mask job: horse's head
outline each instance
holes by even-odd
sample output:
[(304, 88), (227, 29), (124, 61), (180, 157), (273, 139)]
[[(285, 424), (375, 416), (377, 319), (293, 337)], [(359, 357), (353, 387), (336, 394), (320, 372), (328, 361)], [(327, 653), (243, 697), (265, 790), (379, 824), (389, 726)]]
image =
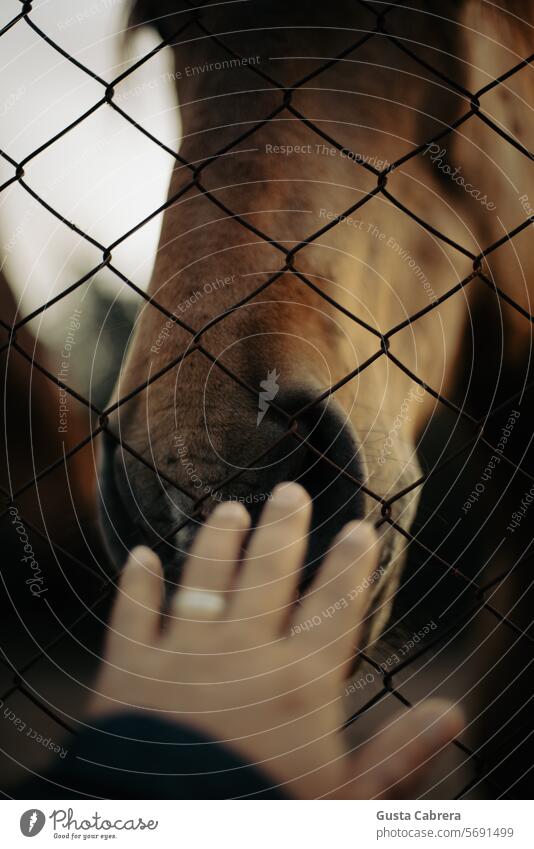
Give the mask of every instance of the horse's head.
[[(351, 517), (386, 518), (388, 526), (382, 558), (386, 577), (371, 593), (382, 622), (398, 580), (401, 537), (390, 525), (409, 528), (416, 506), (416, 439), (449, 385), (467, 312), (467, 292), (457, 285), (473, 272), (473, 258), (501, 232), (491, 204), (507, 219), (520, 217), (516, 198), (505, 198), (496, 166), (499, 142), (478, 118), (455, 131), (449, 129), (470, 106), (469, 94), (515, 63), (508, 47), (488, 47), (491, 34), (503, 26), (495, 9), (484, 18), (481, 3), (447, 2), (439, 22), (423, 9), (395, 9), (380, 17), (365, 3), (291, 4), (262, 0), (218, 6), (192, 13), (187, 4), (138, 2), (141, 19), (155, 19), (162, 36), (172, 41), (183, 138), (171, 182), (153, 278), (115, 394), (120, 403), (110, 420), (102, 473), (103, 513), (108, 543), (120, 559), (136, 540), (160, 545), (167, 565), (178, 564), (202, 518), (222, 499), (241, 499), (255, 516), (279, 480), (301, 480), (313, 497), (314, 513), (309, 560), (317, 562), (340, 527)], [(512, 106), (493, 99), (494, 120), (505, 121)], [(450, 176), (460, 165), (477, 197)], [(524, 100), (523, 82), (512, 79), (506, 89)]]

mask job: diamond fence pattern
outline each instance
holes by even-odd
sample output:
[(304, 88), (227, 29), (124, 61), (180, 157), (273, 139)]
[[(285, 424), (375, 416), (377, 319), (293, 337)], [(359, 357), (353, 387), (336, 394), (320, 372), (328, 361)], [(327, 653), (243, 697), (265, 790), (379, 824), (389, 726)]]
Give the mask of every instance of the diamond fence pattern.
[[(19, 162), (0, 149), (0, 156), (13, 168), (13, 174), (0, 188), (0, 193), (16, 182), (51, 215), (102, 253), (100, 262), (68, 288), (13, 325), (0, 320), (9, 337), (0, 354), (9, 349), (92, 412), (96, 423), (91, 433), (13, 492), (1, 489), (7, 503), (0, 518), (29, 490), (104, 432), (119, 443), (109, 426), (109, 415), (197, 351), (257, 399), (257, 390), (221, 363), (202, 343), (206, 332), (289, 272), (377, 339), (375, 354), (292, 416), (272, 401), (268, 404), (287, 422), (287, 431), (280, 439), (296, 438), (360, 490), (380, 504), (382, 514), (377, 526), (387, 523), (420, 551), (426, 563), (434, 563), (455, 576), (473, 595), (469, 611), (394, 668), (387, 670), (364, 652), (359, 655), (382, 682), (379, 692), (347, 720), (347, 727), (388, 694), (394, 696), (403, 707), (412, 706), (395, 682), (401, 671), (448, 640), (474, 611), (485, 610), (523, 643), (528, 653), (527, 669), (534, 658), (534, 636), (491, 604), (492, 591), (517, 564), (486, 583), (474, 581), (392, 518), (391, 507), (399, 498), (427, 482), (447, 465), (479, 444), (496, 451), (487, 434), (491, 420), (517, 400), (518, 392), (479, 420), (428, 385), (390, 351), (392, 337), (478, 280), (532, 324), (534, 317), (500, 288), (484, 268), (484, 260), (534, 222), (533, 215), (477, 255), (425, 221), (395, 196), (393, 171), (410, 160), (423, 154), (430, 144), (440, 142), (468, 121), (482, 121), (532, 163), (534, 155), (484, 112), (484, 96), (534, 61), (534, 52), (475, 93), (467, 90), (422, 58), (388, 31), (388, 14), (404, 2), (394, 2), (378, 10), (365, 0), (354, 0), (374, 16), (375, 26), (337, 55), (288, 87), (254, 64), (246, 67), (279, 93), (279, 106), (200, 164), (192, 164), (138, 123), (114, 101), (115, 87), (171, 43), (176, 47), (193, 33), (212, 39), (231, 59), (244, 59), (204, 25), (202, 10), (192, 7), (182, 15), (180, 27), (116, 78), (108, 82), (67, 52), (32, 20), (32, 2), (21, 0), (21, 11), (0, 30), (0, 38), (14, 27), (27, 27), (54, 50), (101, 86), (102, 95), (90, 108)], [(471, 438), (411, 484), (386, 499), (377, 494), (321, 453), (299, 432), (298, 417), (334, 393), (383, 356), (472, 428)], [(380, 194), (401, 212), (471, 261), (473, 270), (433, 302), (382, 334), (322, 291), (297, 268), (301, 251)], [(139, 386), (104, 409), (100, 409), (38, 362), (16, 339), (20, 329), (86, 283), (104, 267), (154, 309), (191, 335), (191, 346)], [(208, 198), (218, 209), (280, 252), (280, 269), (238, 302), (199, 328), (191, 327), (141, 289), (114, 265), (113, 250), (192, 189)], [(345, 153), (376, 178), (376, 185), (361, 199), (289, 250), (227, 206), (202, 184), (203, 175), (215, 161), (283, 113), (291, 115), (334, 148)], [(395, 47), (456, 91), (466, 103), (465, 111), (453, 123), (381, 170), (321, 129), (292, 105), (293, 93), (376, 37), (387, 38)], [(102, 244), (42, 198), (25, 179), (25, 167), (97, 111), (109, 107), (192, 174), (189, 181), (167, 201), (110, 244)], [(95, 597), (86, 604), (84, 612), (17, 669), (5, 655), (0, 661), (12, 671), (12, 684), (0, 697), (4, 702), (18, 691), (67, 731), (77, 733), (58, 713), (47, 706), (25, 680), (28, 673), (114, 590), (116, 573), (105, 578), (69, 554), (78, 567), (90, 572), (98, 584)], [(480, 754), (456, 740), (455, 745), (473, 765), (475, 777), (456, 794), (459, 799), (482, 782), (498, 795), (503, 789), (493, 783)], [(158, 475), (161, 480), (195, 498), (121, 439), (121, 448)], [(175, 527), (160, 545), (195, 518), (203, 518), (209, 493), (195, 500), (191, 516)], [(501, 454), (512, 475), (520, 475), (531, 486), (534, 477), (519, 464)], [(240, 470), (219, 483), (219, 488), (239, 477)], [(271, 445), (250, 463), (251, 467), (276, 446)], [(45, 539), (44, 533), (24, 520), (31, 530)], [(533, 384), (523, 387), (523, 395)], [(506, 747), (506, 736), (499, 742)]]

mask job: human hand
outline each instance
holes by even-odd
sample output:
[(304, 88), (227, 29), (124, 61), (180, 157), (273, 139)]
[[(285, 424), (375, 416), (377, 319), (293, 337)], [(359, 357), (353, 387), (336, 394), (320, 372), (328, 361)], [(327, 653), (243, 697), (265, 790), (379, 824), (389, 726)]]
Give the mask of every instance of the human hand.
[[(311, 503), (305, 490), (296, 484), (277, 486), (240, 563), (240, 556), (250, 520), (245, 507), (233, 501), (219, 506), (199, 533), (184, 567), (183, 582), (166, 613), (162, 615), (163, 582), (159, 557), (143, 546), (132, 551), (124, 570), (110, 624), (106, 657), (90, 708), (91, 716), (133, 709), (148, 709), (163, 719), (177, 721), (227, 745), (248, 762), (256, 764), (289, 794), (301, 798), (365, 798), (412, 795), (428, 761), (463, 729), (461, 712), (443, 700), (430, 700), (396, 717), (351, 755), (342, 730), (344, 719), (342, 692), (354, 656), (368, 601), (362, 588), (376, 567), (379, 544), (373, 528), (365, 522), (350, 522), (339, 535), (311, 585), (299, 602), (296, 597), (311, 519)], [(307, 632), (294, 627), (319, 615), (321, 623)], [(320, 612), (340, 601), (334, 614), (326, 619)]]

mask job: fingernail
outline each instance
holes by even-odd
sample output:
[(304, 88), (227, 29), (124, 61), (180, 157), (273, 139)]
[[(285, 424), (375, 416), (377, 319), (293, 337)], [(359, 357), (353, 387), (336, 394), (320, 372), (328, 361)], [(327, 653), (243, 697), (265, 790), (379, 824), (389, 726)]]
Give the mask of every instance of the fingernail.
[(146, 546), (140, 545), (131, 550), (129, 556), (127, 565), (131, 568), (139, 571), (144, 570), (156, 571), (161, 568), (160, 560), (157, 554), (152, 550)]
[(275, 487), (272, 494), (274, 499), (278, 505), (285, 506), (304, 504), (308, 499), (308, 494), (304, 487), (294, 482), (284, 482)]
[(373, 547), (377, 542), (377, 534), (372, 524), (366, 521), (360, 520), (355, 520), (346, 524), (340, 533), (339, 538), (340, 542), (356, 545), (367, 549)]
[(440, 700), (432, 703), (422, 705), (419, 709), (425, 716), (424, 720), (427, 726), (426, 732), (434, 742), (445, 741), (458, 735), (462, 732), (465, 726), (465, 721), (463, 711), (458, 707), (444, 700)]
[(249, 523), (250, 518), (249, 514), (244, 505), (237, 501), (226, 501), (218, 505), (215, 509), (212, 515), (212, 520), (221, 520), (235, 522), (241, 524)]

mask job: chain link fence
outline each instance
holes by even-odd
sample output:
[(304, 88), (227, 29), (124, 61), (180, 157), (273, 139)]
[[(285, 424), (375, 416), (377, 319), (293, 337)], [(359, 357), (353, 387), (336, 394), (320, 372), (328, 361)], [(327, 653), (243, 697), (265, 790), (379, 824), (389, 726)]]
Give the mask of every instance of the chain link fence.
[[(491, 580), (481, 571), (476, 580), (441, 555), (440, 546), (430, 547), (418, 533), (400, 525), (392, 516), (392, 505), (404, 495), (425, 485), (453, 462), (470, 454), (477, 445), (495, 452), (491, 423), (521, 400), (532, 384), (502, 401), (480, 419), (421, 380), (390, 350), (393, 337), (451, 298), (457, 296), (478, 280), (487, 288), (488, 298), (500, 299), (531, 324), (534, 317), (499, 286), (485, 267), (485, 260), (534, 222), (531, 215), (477, 255), (416, 215), (395, 195), (393, 173), (412, 159), (422, 156), (429, 146), (443, 141), (468, 121), (481, 121), (514, 147), (531, 168), (534, 155), (484, 111), (484, 97), (514, 75), (521, 74), (534, 58), (534, 52), (478, 91), (468, 91), (420, 58), (415, 50), (388, 32), (388, 14), (403, 3), (375, 4), (354, 0), (374, 16), (375, 27), (291, 86), (283, 85), (258, 65), (248, 64), (249, 71), (279, 93), (279, 103), (263, 120), (241, 132), (214, 155), (199, 163), (192, 164), (138, 123), (115, 101), (115, 87), (168, 45), (180, 46), (180, 39), (196, 34), (213, 40), (234, 60), (243, 58), (205, 25), (201, 8), (182, 15), (179, 28), (112, 81), (105, 80), (63, 49), (32, 17), (32, 3), (25, 1), (17, 15), (0, 30), (0, 39), (14, 27), (28, 27), (36, 39), (43, 39), (50, 47), (101, 87), (101, 97), (86, 111), (20, 161), (0, 150), (0, 155), (13, 172), (0, 189), (0, 193), (16, 183), (51, 216), (99, 251), (101, 261), (63, 292), (14, 324), (0, 319), (8, 338), (0, 353), (22, 358), (58, 389), (84, 406), (94, 419), (93, 431), (15, 490), (3, 489), (2, 517), (19, 508), (21, 497), (105, 433), (117, 440), (108, 423), (111, 414), (194, 352), (200, 353), (257, 399), (257, 390), (225, 366), (204, 345), (203, 338), (208, 330), (261, 293), (288, 271), (376, 338), (376, 353), (313, 401), (317, 405), (381, 358), (387, 358), (470, 431), (464, 443), (401, 491), (385, 499), (326, 457), (322, 458), (341, 476), (381, 505), (380, 524), (387, 523), (415, 549), (425, 568), (451, 574), (469, 600), (467, 611), (451, 618), (403, 661), (387, 666), (361, 651), (361, 670), (381, 683), (376, 693), (346, 721), (349, 726), (385, 697), (394, 697), (403, 708), (411, 705), (398, 682), (402, 672), (444, 646), (476, 612), (484, 611), (521, 643), (526, 673), (534, 656), (534, 635), (495, 606), (491, 598), (502, 581), (528, 559), (528, 552)], [(330, 297), (298, 269), (299, 255), (310, 245), (377, 196), (381, 196), (412, 221), (471, 261), (471, 273), (415, 314), (382, 334)], [(114, 264), (113, 251), (191, 190), (204, 195), (217, 209), (280, 252), (280, 269), (231, 308), (200, 328), (191, 328), (133, 282)], [(192, 336), (187, 354), (178, 356), (127, 395), (102, 409), (56, 376), (19, 342), (20, 331), (41, 314), (52, 310), (59, 301), (81, 288), (104, 268), (165, 318)], [(282, 113), (302, 122), (317, 138), (350, 157), (377, 180), (375, 185), (364, 197), (289, 250), (226, 205), (203, 185), (203, 176), (217, 158), (228, 153)], [(324, 131), (293, 105), (293, 93), (343, 60), (356, 55), (359, 48), (376, 37), (384, 38), (459, 94), (466, 104), (463, 113), (451, 124), (396, 161), (379, 168)], [(110, 244), (103, 244), (65, 217), (32, 187), (26, 176), (26, 167), (59, 140), (100, 110), (110, 108), (190, 173), (190, 180), (173, 196)], [(16, 665), (4, 650), (2, 660), (13, 679), (0, 698), (5, 704), (18, 692), (69, 733), (77, 733), (58, 711), (51, 709), (28, 682), (28, 673), (112, 594), (116, 576), (70, 558), (81, 569), (88, 570), (95, 585), (80, 614), (37, 649), (33, 655)], [(457, 748), (474, 769), (474, 776), (467, 785), (458, 788), (457, 798), (465, 797), (477, 786), (498, 797), (507, 790), (495, 783), (479, 750), (456, 741)], [(526, 489), (533, 487), (534, 477), (527, 467), (500, 453), (511, 477), (523, 479)], [(158, 474), (162, 481), (177, 485), (121, 439), (121, 449)], [(272, 401), (271, 406), (286, 420), (289, 434), (306, 443), (295, 426), (297, 415), (289, 415)], [(183, 525), (201, 516), (208, 493), (200, 498), (184, 490), (195, 501), (193, 515), (172, 531), (169, 540)], [(43, 538), (47, 537), (20, 514), (27, 527)], [(506, 751), (509, 731), (505, 731), (498, 744)], [(220, 487), (242, 474), (237, 472), (220, 483)]]

